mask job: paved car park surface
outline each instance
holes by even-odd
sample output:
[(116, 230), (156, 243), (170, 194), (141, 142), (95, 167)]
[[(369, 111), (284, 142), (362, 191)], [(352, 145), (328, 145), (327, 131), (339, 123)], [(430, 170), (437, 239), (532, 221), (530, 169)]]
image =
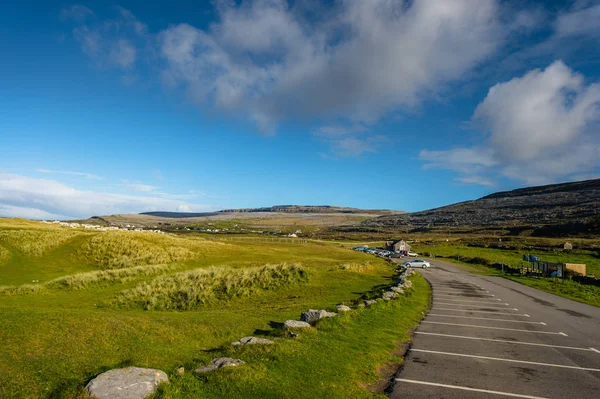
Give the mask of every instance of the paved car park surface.
[(390, 398), (488, 398), (503, 397), (526, 398), (600, 398), (600, 309), (546, 293), (502, 278), (469, 274), (443, 261), (431, 260), (432, 269), (418, 270), (431, 284), (433, 291), (433, 302), (431, 310), (416, 331), (402, 370), (396, 377)]

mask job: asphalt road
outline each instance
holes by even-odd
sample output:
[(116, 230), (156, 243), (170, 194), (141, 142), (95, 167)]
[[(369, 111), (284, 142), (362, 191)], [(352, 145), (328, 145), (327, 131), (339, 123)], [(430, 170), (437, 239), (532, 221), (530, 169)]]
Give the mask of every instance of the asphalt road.
[(433, 291), (432, 309), (417, 329), (402, 370), (396, 378), (390, 398), (500, 398), (504, 397), (525, 398), (600, 398), (600, 309), (540, 291), (502, 278), (476, 275), (461, 270), (443, 261), (431, 260), (432, 268), (418, 271), (431, 283)]

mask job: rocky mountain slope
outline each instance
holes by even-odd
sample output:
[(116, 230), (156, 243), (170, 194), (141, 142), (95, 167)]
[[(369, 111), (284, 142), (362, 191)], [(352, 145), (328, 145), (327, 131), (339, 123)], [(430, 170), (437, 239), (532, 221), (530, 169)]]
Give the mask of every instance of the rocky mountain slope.
[(151, 212), (141, 213), (145, 215), (172, 218), (185, 218), (196, 217), (213, 216), (225, 213), (289, 213), (332, 214), (336, 213), (353, 214), (365, 214), (382, 215), (402, 213), (398, 211), (380, 210), (365, 210), (354, 208), (334, 206), (325, 205), (319, 206), (295, 205), (279, 205), (275, 206), (256, 208), (230, 209), (207, 213), (164, 212)]
[(478, 227), (490, 229), (502, 228), (512, 230), (517, 233), (523, 230), (530, 229), (541, 235), (550, 235), (566, 233), (599, 233), (600, 179), (526, 188), (492, 194), (482, 198), (424, 211), (399, 215), (386, 215), (363, 222), (364, 226), (374, 227), (420, 229), (445, 229), (459, 227)]

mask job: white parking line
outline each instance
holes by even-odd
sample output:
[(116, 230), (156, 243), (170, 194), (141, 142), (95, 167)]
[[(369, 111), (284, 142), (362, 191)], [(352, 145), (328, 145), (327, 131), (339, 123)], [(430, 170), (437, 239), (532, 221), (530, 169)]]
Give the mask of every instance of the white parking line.
[(447, 290), (435, 290), (435, 287), (434, 289), (437, 293), (446, 294), (463, 294), (459, 296), (484, 297), (482, 298), (488, 297), (492, 297), (496, 296), (494, 294), (490, 294), (476, 293), (477, 292), (471, 293), (465, 293), (464, 291), (460, 290), (453, 291)]
[(439, 310), (452, 311), (460, 312), (479, 313), (494, 314), (501, 315), (522, 316), (526, 317), (530, 317), (530, 315), (526, 314), (506, 313), (497, 312), (491, 311), (476, 310), (462, 309), (441, 308), (440, 308), (436, 308), (435, 310)]
[(575, 347), (555, 345), (536, 343), (515, 341), (486, 338), (464, 336), (445, 334), (436, 333), (422, 332), (417, 331), (414, 333), (418, 334), (447, 337), (450, 338), (454, 338), (476, 340), (514, 344), (521, 345), (525, 345), (545, 347), (567, 349), (596, 352), (595, 348), (589, 348)]
[(505, 322), (521, 323), (532, 324), (547, 325), (546, 323), (542, 322), (538, 322), (522, 320), (500, 319), (495, 318), (475, 317), (471, 316), (447, 315), (435, 314), (429, 313), (428, 316), (433, 316), (453, 318), (469, 319), (482, 320), (498, 321)]
[(510, 331), (524, 332), (531, 333), (542, 334), (557, 335), (561, 335), (567, 337), (568, 335), (563, 332), (550, 332), (530, 330), (515, 329), (507, 328), (495, 327), (487, 326), (473, 325), (443, 322), (439, 322), (424, 320), (420, 322), (423, 323), (436, 324), (445, 325), (476, 328), (490, 329)]
[(513, 363), (518, 363), (536, 365), (580, 370), (600, 372), (600, 369), (574, 366), (535, 362), (529, 361), (500, 358), (491, 357), (465, 354), (448, 352), (434, 351), (422, 349), (415, 349), (413, 348), (409, 350), (411, 351), (444, 355), (462, 357), (475, 358), (489, 360), (501, 361)]
[(445, 297), (444, 300), (452, 298), (453, 300), (465, 302), (469, 302), (480, 303), (484, 300), (491, 301), (503, 301), (499, 298), (483, 298), (479, 300), (475, 301), (474, 300), (470, 300), (454, 299), (455, 298), (460, 297), (456, 295), (436, 294), (435, 292), (433, 295), (434, 300), (437, 297)]
[(454, 389), (469, 391), (478, 392), (489, 394), (518, 398), (533, 399), (548, 399), (548, 398), (526, 395), (496, 391), (467, 387), (455, 385), (450, 385), (438, 383), (421, 381), (400, 378), (396, 378), (395, 381), (402, 382), (424, 385), (434, 386), (438, 387)]
[(433, 304), (456, 306), (469, 307), (481, 306), (490, 307), (498, 307), (502, 308), (510, 305), (507, 303), (491, 303), (483, 305), (479, 304), (459, 304), (448, 301), (449, 302), (434, 302)]

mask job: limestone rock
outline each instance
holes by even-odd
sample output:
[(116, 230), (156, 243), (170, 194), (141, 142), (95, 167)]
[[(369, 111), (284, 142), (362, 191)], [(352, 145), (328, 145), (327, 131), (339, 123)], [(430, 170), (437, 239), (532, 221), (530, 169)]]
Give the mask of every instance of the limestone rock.
[(365, 300), (364, 303), (364, 305), (369, 306), (376, 303), (378, 301), (374, 300)]
[(249, 336), (248, 337), (244, 337), (242, 338), (238, 341), (231, 343), (235, 346), (240, 345), (252, 345), (256, 344), (269, 345), (275, 343), (272, 341), (264, 338), (260, 338)]
[(391, 287), (391, 290), (397, 293), (398, 294), (402, 294), (404, 293), (404, 289), (403, 291), (402, 287), (398, 286), (393, 286), (395, 287)]
[(225, 357), (223, 358), (217, 358), (213, 359), (210, 365), (206, 366), (202, 366), (193, 371), (196, 373), (204, 373), (214, 371), (221, 368), (226, 367), (232, 367), (241, 365), (246, 363), (240, 359), (236, 359)]
[(338, 311), (339, 312), (346, 312), (351, 311), (351, 309), (350, 307), (346, 305), (340, 304), (341, 305), (337, 305), (336, 308)]
[(99, 375), (89, 382), (86, 387), (86, 391), (91, 397), (101, 399), (143, 399), (153, 394), (156, 390), (159, 384), (168, 382), (168, 376), (163, 371), (154, 369), (133, 367), (126, 367), (128, 368), (113, 369)]
[(181, 367), (177, 369), (177, 373), (180, 375), (183, 375), (185, 372), (185, 368), (183, 367)]
[(286, 322), (285, 320), (283, 327), (284, 329), (299, 328), (305, 328), (310, 327), (312, 326), (308, 323), (303, 321), (291, 320), (287, 320)]
[(366, 306), (365, 303), (359, 303), (357, 306), (357, 307), (362, 308), (364, 308)]
[(382, 298), (385, 300), (389, 300), (394, 299), (398, 296), (397, 295), (395, 292), (391, 291), (388, 291), (383, 293)]
[(301, 320), (308, 323), (313, 324), (314, 324), (321, 319), (324, 318), (334, 317), (338, 314), (333, 312), (328, 312), (325, 310), (319, 310), (309, 309), (308, 311), (301, 314)]

